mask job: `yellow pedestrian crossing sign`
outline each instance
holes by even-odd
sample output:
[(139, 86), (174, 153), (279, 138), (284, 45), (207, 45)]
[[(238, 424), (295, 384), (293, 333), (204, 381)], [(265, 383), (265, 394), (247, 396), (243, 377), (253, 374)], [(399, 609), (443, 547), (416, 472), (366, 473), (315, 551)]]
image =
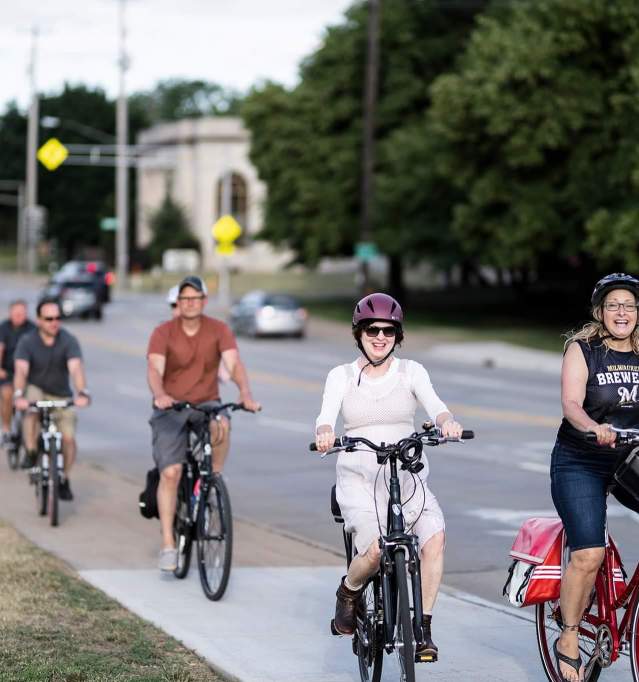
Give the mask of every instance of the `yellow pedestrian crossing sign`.
[(51, 138), (41, 146), (37, 153), (37, 159), (50, 171), (57, 169), (67, 158), (69, 153), (66, 147), (56, 138)]
[(235, 247), (233, 243), (242, 233), (242, 228), (233, 216), (227, 214), (219, 218), (212, 227), (212, 234), (217, 243), (216, 253), (222, 255), (230, 255), (235, 251)]

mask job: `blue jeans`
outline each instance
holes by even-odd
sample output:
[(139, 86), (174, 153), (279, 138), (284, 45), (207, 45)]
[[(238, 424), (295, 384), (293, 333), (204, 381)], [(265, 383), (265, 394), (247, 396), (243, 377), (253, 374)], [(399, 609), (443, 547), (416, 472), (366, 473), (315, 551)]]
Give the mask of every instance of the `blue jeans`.
[[(607, 492), (614, 480), (613, 475), (620, 457), (601, 454), (584, 452), (570, 445), (557, 442), (552, 452), (551, 463), (551, 493), (554, 504), (566, 530), (568, 544), (573, 551), (582, 549), (606, 546), (606, 508)], [(614, 486), (611, 492), (621, 504), (639, 513), (639, 502), (618, 486)]]

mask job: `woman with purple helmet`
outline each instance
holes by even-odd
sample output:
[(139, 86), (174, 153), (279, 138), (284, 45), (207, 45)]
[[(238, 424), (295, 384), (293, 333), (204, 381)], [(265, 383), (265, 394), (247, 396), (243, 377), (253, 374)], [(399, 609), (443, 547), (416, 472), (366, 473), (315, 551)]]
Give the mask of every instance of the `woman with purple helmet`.
[[(374, 293), (358, 301), (353, 314), (352, 332), (361, 355), (353, 362), (335, 367), (329, 373), (326, 381), (321, 412), (316, 421), (316, 444), (319, 451), (325, 452), (334, 444), (336, 419), (341, 412), (346, 435), (364, 437), (374, 442), (395, 442), (413, 433), (415, 412), (419, 403), (447, 437), (461, 437), (462, 427), (435, 393), (426, 369), (417, 362), (397, 358), (393, 353), (403, 340), (403, 313), (398, 301), (383, 293)], [(376, 508), (386, 509), (388, 494), (375, 457), (363, 451), (338, 455), (336, 493), (347, 531), (352, 531), (357, 552), (337, 591), (335, 627), (341, 634), (348, 635), (354, 632), (356, 605), (367, 579), (377, 571), (380, 559), (379, 530)], [(437, 500), (427, 487), (428, 463), (423, 456), (424, 469), (418, 474), (424, 486), (424, 495), (414, 494), (415, 484), (409, 471), (400, 471), (406, 524), (419, 538), (424, 619), (424, 643), (416, 653), (431, 654), (437, 660), (437, 649), (431, 637), (432, 611), (443, 573), (444, 519)]]

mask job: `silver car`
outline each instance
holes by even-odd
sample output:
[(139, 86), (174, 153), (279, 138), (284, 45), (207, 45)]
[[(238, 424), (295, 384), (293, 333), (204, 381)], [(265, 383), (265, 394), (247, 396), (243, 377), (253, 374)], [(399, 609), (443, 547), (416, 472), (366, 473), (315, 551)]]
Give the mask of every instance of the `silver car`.
[(230, 325), (234, 332), (255, 337), (261, 336), (278, 335), (294, 336), (301, 339), (306, 333), (307, 312), (294, 297), (284, 294), (271, 294), (261, 291), (252, 291), (244, 296), (231, 309), (229, 319)]

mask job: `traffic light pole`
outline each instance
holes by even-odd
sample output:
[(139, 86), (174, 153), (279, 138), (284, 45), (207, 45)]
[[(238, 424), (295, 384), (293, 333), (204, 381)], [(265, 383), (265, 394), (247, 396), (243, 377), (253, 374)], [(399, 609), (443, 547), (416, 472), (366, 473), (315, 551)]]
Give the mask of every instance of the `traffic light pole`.
[(35, 25), (32, 29), (32, 41), (29, 71), (31, 90), (31, 99), (28, 116), (26, 164), (26, 204), (22, 222), (19, 227), (20, 233), (19, 245), (22, 245), (18, 267), (21, 271), (25, 268), (30, 273), (34, 273), (36, 269), (36, 238), (34, 226), (35, 214), (37, 203), (37, 162), (36, 155), (38, 144), (39, 112), (39, 102), (36, 85), (36, 65), (38, 30)]

